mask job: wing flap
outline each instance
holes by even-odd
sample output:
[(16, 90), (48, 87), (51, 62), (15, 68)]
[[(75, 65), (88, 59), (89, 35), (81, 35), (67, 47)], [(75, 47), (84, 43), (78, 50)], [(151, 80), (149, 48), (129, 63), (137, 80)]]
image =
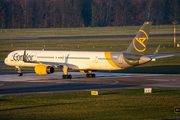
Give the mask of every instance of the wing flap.
[(78, 66), (70, 63), (66, 63), (52, 62), (35, 62), (37, 63), (46, 65), (53, 66), (56, 68), (60, 69), (64, 69), (63, 68), (64, 65), (68, 67), (68, 68), (75, 69), (79, 70)]

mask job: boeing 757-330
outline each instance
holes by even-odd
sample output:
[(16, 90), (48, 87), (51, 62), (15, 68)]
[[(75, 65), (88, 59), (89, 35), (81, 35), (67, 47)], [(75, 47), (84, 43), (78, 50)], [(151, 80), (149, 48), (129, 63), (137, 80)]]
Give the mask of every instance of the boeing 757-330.
[(151, 22), (147, 21), (146, 21), (140, 29), (136, 35), (127, 49), (123, 52), (99, 52), (77, 51), (49, 51), (29, 50), (17, 50), (10, 53), (4, 61), (6, 65), (13, 66), (15, 66), (18, 70), (18, 75), (21, 76), (23, 75), (20, 68), (23, 67), (34, 67), (35, 72), (39, 75), (45, 75), (53, 73), (56, 69), (62, 69), (64, 73), (65, 74), (61, 77), (64, 79), (72, 78), (72, 77), (69, 73), (68, 75), (68, 70), (71, 69), (78, 70), (83, 73), (86, 73), (86, 77), (95, 77), (94, 70), (116, 70), (130, 68), (143, 64), (147, 63), (154, 60), (158, 58), (162, 58), (180, 55), (180, 53), (158, 54), (160, 55), (157, 54), (160, 46), (155, 50), (154, 54), (150, 55), (144, 55), (144, 53), (146, 49), (146, 44), (147, 46), (149, 31), (150, 33)]

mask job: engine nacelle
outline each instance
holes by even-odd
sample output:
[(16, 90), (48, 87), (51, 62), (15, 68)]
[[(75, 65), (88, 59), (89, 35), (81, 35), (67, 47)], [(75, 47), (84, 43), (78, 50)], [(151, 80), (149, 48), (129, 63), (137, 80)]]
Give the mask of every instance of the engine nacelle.
[(41, 75), (45, 75), (50, 74), (54, 72), (54, 67), (50, 66), (42, 65), (36, 65), (34, 71), (35, 69), (36, 74)]

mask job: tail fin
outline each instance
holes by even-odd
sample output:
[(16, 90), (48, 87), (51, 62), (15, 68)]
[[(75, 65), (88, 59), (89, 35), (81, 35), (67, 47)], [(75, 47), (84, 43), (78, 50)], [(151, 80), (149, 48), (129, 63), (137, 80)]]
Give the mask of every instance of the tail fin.
[(145, 21), (143, 25), (138, 32), (129, 46), (125, 52), (126, 53), (140, 55), (144, 55), (144, 50), (145, 52), (147, 43), (150, 30), (151, 24), (153, 22)]

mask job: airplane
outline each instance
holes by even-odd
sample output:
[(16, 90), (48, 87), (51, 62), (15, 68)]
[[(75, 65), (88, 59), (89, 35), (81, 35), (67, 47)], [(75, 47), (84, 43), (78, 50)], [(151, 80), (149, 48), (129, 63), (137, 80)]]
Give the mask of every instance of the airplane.
[(68, 79), (73, 77), (69, 73), (68, 75), (68, 70), (71, 69), (78, 70), (83, 73), (86, 73), (86, 77), (95, 77), (95, 75), (92, 71), (99, 70), (118, 70), (123, 69), (130, 68), (147, 63), (151, 61), (154, 61), (159, 58), (171, 57), (173, 56), (180, 55), (180, 53), (156, 54), (159, 52), (160, 44), (157, 48), (154, 53), (155, 54), (149, 55), (144, 55), (144, 51), (145, 52), (151, 25), (153, 23), (150, 21), (145, 21), (144, 23), (134, 38), (129, 46), (125, 51), (121, 52), (99, 52), (77, 51), (49, 51), (41, 50), (43, 51), (37, 50), (17, 50), (12, 52), (8, 54), (4, 61), (5, 64), (11, 66), (15, 66), (18, 70), (18, 76), (22, 76), (23, 74), (21, 71), (21, 67), (34, 67), (34, 70), (36, 74), (41, 75), (45, 75), (49, 74), (54, 73), (55, 69), (62, 69), (64, 74), (62, 76), (63, 79)]

